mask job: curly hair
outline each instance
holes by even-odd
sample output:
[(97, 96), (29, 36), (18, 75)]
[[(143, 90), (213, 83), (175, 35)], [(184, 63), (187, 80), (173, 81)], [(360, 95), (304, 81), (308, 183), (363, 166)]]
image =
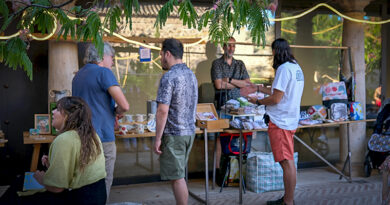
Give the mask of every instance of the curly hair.
[(64, 124), (62, 128), (59, 132), (62, 133), (71, 130), (75, 130), (78, 134), (81, 142), (79, 166), (81, 171), (91, 162), (95, 160), (100, 153), (101, 155), (101, 146), (98, 137), (92, 124), (92, 115), (91, 111), (89, 107), (85, 101), (79, 97), (64, 97), (60, 99), (57, 103), (57, 108), (65, 117), (66, 115)]

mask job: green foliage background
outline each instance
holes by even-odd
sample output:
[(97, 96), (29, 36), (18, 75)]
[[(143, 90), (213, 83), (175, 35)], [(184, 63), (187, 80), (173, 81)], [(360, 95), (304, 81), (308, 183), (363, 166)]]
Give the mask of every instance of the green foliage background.
[[(366, 76), (373, 76), (378, 74), (381, 68), (381, 25), (364, 24), (365, 34), (365, 52)], [(340, 51), (330, 49), (326, 49), (321, 51), (321, 58), (316, 58), (318, 66), (315, 68), (321, 73), (325, 73), (338, 78), (338, 72), (337, 68), (340, 60)], [(342, 26), (340, 26), (335, 29), (317, 35), (313, 35), (314, 45), (333, 46), (342, 46)], [(335, 15), (316, 14), (312, 19), (313, 27), (313, 32), (320, 32), (343, 23), (342, 19)], [(367, 80), (367, 89), (366, 93), (367, 99), (367, 103), (371, 101), (375, 89), (379, 84), (379, 78), (372, 77), (378, 81), (374, 82)], [(296, 20), (282, 21), (282, 28), (291, 31), (296, 31)], [(292, 44), (296, 44), (296, 34), (286, 32), (282, 32), (282, 37), (288, 40)], [(379, 18), (369, 17), (371, 21), (376, 21), (380, 20)], [(282, 13), (283, 17), (289, 16), (292, 14), (286, 13)], [(323, 67), (320, 65), (332, 65), (329, 67)]]
[[(30, 60), (27, 55), (28, 43), (31, 39), (28, 39), (27, 33), (36, 33), (47, 34), (51, 32), (55, 25), (55, 18), (57, 19), (61, 29), (58, 33), (58, 39), (62, 37), (65, 39), (69, 36), (73, 39), (79, 41), (91, 41), (97, 48), (101, 57), (103, 54), (103, 40), (104, 28), (109, 29), (110, 36), (117, 31), (119, 25), (129, 26), (130, 31), (132, 28), (132, 15), (140, 11), (138, 0), (104, 0), (104, 15), (103, 20), (99, 15), (97, 8), (101, 1), (95, 0), (90, 3), (88, 8), (83, 8), (80, 6), (76, 6), (68, 10), (63, 9), (64, 5), (73, 1), (65, 1), (63, 4), (55, 5), (49, 0), (31, 0), (31, 4), (24, 2), (21, 7), (11, 14), (9, 12), (12, 3), (0, 0), (0, 14), (1, 24), (0, 33), (5, 32), (11, 23), (17, 23), (17, 30), (24, 30), (25, 34), (0, 42), (0, 61), (14, 69), (21, 67), (25, 70), (31, 81), (32, 79), (32, 65)], [(197, 28), (200, 30), (208, 25), (209, 29), (209, 39), (217, 44), (224, 44), (235, 32), (239, 32), (242, 27), (246, 27), (251, 30), (252, 43), (265, 45), (265, 33), (268, 29), (269, 23), (266, 13), (266, 8), (268, 4), (268, 0), (259, 1), (237, 0), (220, 0), (216, 2), (213, 8), (207, 11), (199, 17), (195, 10), (191, 0), (168, 0), (163, 6), (158, 13), (155, 24), (157, 31), (164, 26), (168, 18), (176, 6), (181, 22), (189, 28)], [(69, 18), (68, 15), (80, 17), (80, 19)], [(124, 21), (122, 17), (126, 17)]]

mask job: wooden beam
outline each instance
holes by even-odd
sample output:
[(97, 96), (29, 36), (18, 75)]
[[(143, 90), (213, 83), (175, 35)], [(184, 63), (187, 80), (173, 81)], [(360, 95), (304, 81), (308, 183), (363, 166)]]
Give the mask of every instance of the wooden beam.
[(314, 46), (308, 45), (290, 45), (291, 48), (318, 48), (333, 49), (340, 49), (347, 50), (348, 48), (349, 47), (341, 46), (318, 46), (312, 45)]
[[(166, 38), (161, 38), (139, 37), (124, 37), (127, 39), (138, 42), (147, 44), (154, 43), (162, 43), (165, 39)], [(317, 48), (338, 49), (348, 49), (348, 47), (336, 46), (322, 46), (294, 45), (290, 45), (290, 47), (295, 48)], [(127, 42), (114, 36), (103, 36), (103, 41), (106, 41), (112, 43), (129, 43)], [(189, 44), (197, 42), (201, 40), (203, 38), (176, 38), (179, 40), (184, 44)], [(250, 42), (236, 42), (233, 44), (242, 45), (249, 45), (254, 46), (254, 44)], [(77, 40), (73, 40), (69, 35), (66, 40), (62, 37), (59, 39), (62, 41), (66, 41), (77, 42)], [(40, 38), (45, 37), (45, 35), (38, 33), (34, 33), (33, 35)], [(58, 36), (58, 35), (54, 34), (49, 40), (56, 40)], [(208, 42), (203, 41), (199, 44), (205, 44)], [(265, 46), (269, 46), (271, 45), (267, 45)]]
[[(166, 39), (164, 38), (160, 38), (140, 37), (124, 37), (127, 39), (138, 42), (147, 44), (152, 43), (161, 43)], [(114, 36), (103, 36), (103, 41), (106, 41), (112, 43), (129, 43), (127, 42)], [(184, 44), (188, 44), (197, 42), (203, 38), (176, 38), (179, 40)], [(59, 39), (62, 41), (70, 41), (74, 42), (78, 40), (72, 40), (71, 36), (68, 36), (66, 40), (62, 37)], [(33, 35), (37, 37), (42, 38), (46, 36), (46, 35), (38, 33), (34, 33)], [(48, 40), (56, 40), (58, 37), (59, 36), (55, 34)], [(205, 44), (207, 42), (202, 41), (201, 44)]]

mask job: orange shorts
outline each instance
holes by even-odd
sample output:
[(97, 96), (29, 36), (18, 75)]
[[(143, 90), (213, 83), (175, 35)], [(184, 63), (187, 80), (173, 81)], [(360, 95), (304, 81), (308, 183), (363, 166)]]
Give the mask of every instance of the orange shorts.
[(279, 162), (285, 160), (294, 160), (294, 144), (293, 137), (296, 130), (285, 130), (278, 127), (273, 123), (269, 120), (268, 132), (271, 146), (275, 162)]

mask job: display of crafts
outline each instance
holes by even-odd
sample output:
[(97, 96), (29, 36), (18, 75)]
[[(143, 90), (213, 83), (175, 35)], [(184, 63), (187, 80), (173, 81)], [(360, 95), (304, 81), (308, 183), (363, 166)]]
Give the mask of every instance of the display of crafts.
[(126, 114), (123, 118), (118, 121), (120, 125), (119, 126), (119, 131), (118, 135), (125, 135), (129, 133), (132, 133), (141, 134), (145, 133), (145, 129), (150, 132), (155, 132), (156, 126), (155, 115), (150, 113), (147, 119), (145, 114), (138, 114), (134, 115)]
[(327, 116), (327, 111), (325, 107), (321, 105), (313, 105), (315, 106), (311, 106), (307, 111), (301, 111), (300, 113), (300, 117), (299, 124), (303, 125), (307, 125), (318, 124), (323, 123)]
[(263, 105), (258, 106), (250, 102), (245, 98), (244, 97), (240, 97), (236, 99), (238, 100), (232, 99), (228, 101), (227, 101), (225, 105), (221, 107), (222, 112), (224, 112), (235, 115), (255, 114), (258, 115), (264, 115), (265, 111), (265, 106)]
[(156, 130), (156, 122), (155, 115), (153, 114), (149, 114), (148, 117), (147, 127), (148, 131), (153, 132), (157, 131)]
[(196, 118), (199, 120), (203, 120), (208, 121), (217, 120), (217, 117), (211, 112), (197, 112), (196, 114)]
[(246, 117), (241, 117), (239, 118), (235, 118), (234, 120), (230, 121), (230, 126), (237, 129), (243, 129), (247, 130), (260, 129), (268, 128), (268, 127), (262, 119), (258, 120), (249, 119)]
[[(333, 103), (328, 110), (325, 106), (321, 105), (314, 105), (309, 107), (307, 111), (301, 111), (300, 113), (300, 117), (299, 124), (303, 125), (307, 125), (320, 124), (324, 122), (333, 122), (344, 121), (349, 119), (348, 112), (347, 104), (343, 103)], [(354, 110), (354, 106), (351, 106), (351, 109)], [(358, 103), (353, 103), (356, 104)]]
[[(260, 105), (258, 106), (250, 102), (244, 97), (238, 97), (240, 98), (228, 100), (224, 106), (222, 106), (222, 110), (231, 115), (252, 115), (250, 116), (239, 116), (230, 121), (230, 125), (234, 128), (240, 129), (241, 128), (247, 130), (260, 129), (267, 128), (267, 126), (264, 122), (263, 118), (265, 113), (265, 105)], [(258, 98), (264, 97), (263, 95)]]

